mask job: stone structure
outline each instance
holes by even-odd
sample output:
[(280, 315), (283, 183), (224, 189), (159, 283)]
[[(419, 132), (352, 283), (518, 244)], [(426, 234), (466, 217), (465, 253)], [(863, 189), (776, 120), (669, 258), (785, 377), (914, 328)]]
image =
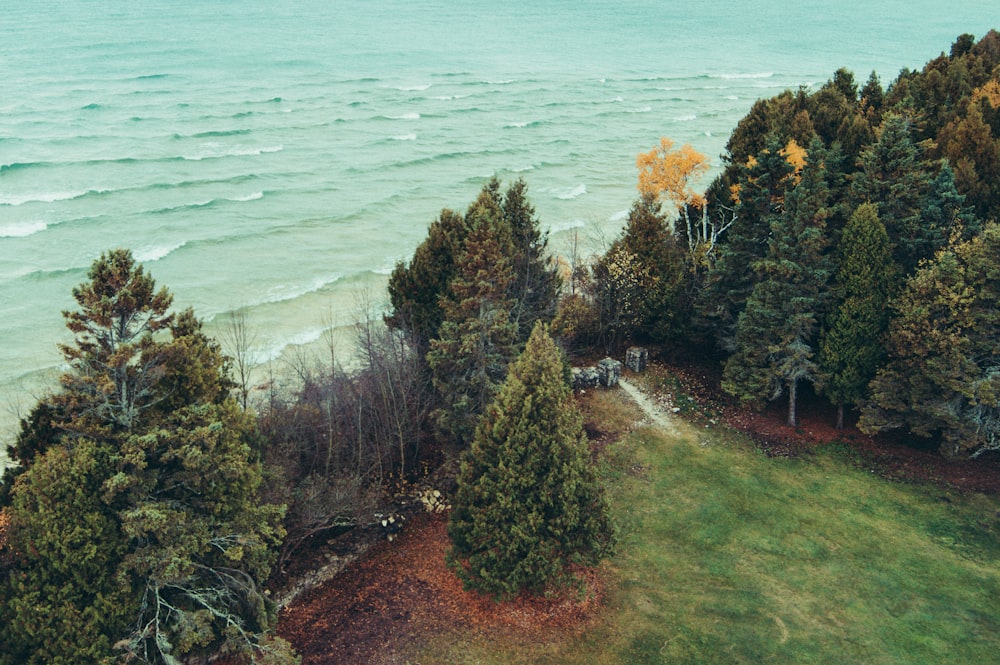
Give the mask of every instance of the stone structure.
[(599, 376), (600, 385), (610, 388), (617, 386), (620, 378), (622, 367), (622, 362), (610, 358), (605, 358), (598, 363), (597, 369)]
[(585, 367), (583, 368), (574, 368), (572, 374), (572, 385), (574, 390), (580, 390), (597, 387), (599, 380), (599, 374), (597, 368), (593, 367)]
[(643, 372), (648, 367), (648, 350), (643, 347), (631, 347), (627, 349), (625, 362), (625, 366), (630, 370), (637, 373)]

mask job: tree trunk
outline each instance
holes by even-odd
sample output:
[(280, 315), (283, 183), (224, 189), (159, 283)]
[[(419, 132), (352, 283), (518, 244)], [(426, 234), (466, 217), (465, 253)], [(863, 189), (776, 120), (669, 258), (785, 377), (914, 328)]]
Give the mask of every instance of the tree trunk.
[(841, 430), (844, 428), (844, 405), (842, 402), (838, 404), (837, 411), (836, 429)]
[(787, 425), (793, 427), (797, 426), (796, 417), (797, 380), (792, 379), (788, 384), (789, 390), (788, 419)]

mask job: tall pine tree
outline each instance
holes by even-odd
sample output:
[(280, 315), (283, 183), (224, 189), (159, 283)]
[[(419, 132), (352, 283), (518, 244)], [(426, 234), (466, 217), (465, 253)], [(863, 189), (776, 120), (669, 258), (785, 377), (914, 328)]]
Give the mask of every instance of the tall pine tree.
[(825, 225), (830, 213), (827, 207), (828, 191), (823, 160), (825, 152), (818, 138), (811, 145), (799, 181), (789, 190), (781, 213), (771, 217), (771, 236), (766, 257), (752, 264), (759, 279), (738, 321), (735, 353), (726, 361), (722, 388), (744, 401), (760, 404), (764, 400), (772, 400), (788, 391), (788, 425), (796, 425), (797, 388), (801, 381), (815, 382), (820, 376), (813, 358), (819, 322), (823, 315), (826, 286), (829, 278)]
[(441, 434), (454, 446), (460, 448), (471, 440), (477, 421), (506, 375), (507, 365), (516, 355), (516, 325), (510, 317), (514, 303), (508, 294), (514, 278), (512, 261), (513, 241), (496, 199), (485, 188), (466, 215), (469, 234), (456, 262), (459, 270), (449, 284), (448, 293), (441, 302), (445, 317), (427, 355), (434, 386), (440, 397), (441, 407), (432, 414)]
[(785, 205), (785, 194), (793, 177), (794, 168), (783, 153), (784, 147), (777, 134), (767, 136), (766, 147), (739, 169), (738, 181), (733, 190), (735, 201), (735, 220), (719, 246), (719, 257), (709, 270), (705, 286), (699, 294), (696, 305), (702, 324), (712, 330), (722, 350), (733, 352), (736, 346), (737, 319), (745, 307), (758, 279), (758, 273), (749, 268), (767, 255), (772, 218), (782, 213)]
[(505, 598), (522, 591), (541, 592), (566, 581), (571, 563), (594, 564), (610, 553), (614, 538), (601, 488), (594, 476), (580, 414), (573, 402), (561, 353), (544, 326), (538, 323), (496, 398), (479, 425), (472, 445), (463, 455), (449, 528), (453, 546), (448, 559), (467, 587)]
[(81, 309), (64, 314), (77, 340), (62, 348), (68, 364), (61, 390), (34, 409), (20, 436), (25, 465), (10, 494), (11, 550), (16, 554), (9, 579), (0, 581), (0, 606), (15, 608), (0, 626), (0, 642), (16, 663), (110, 662), (120, 657), (153, 664), (223, 652), (273, 656), (275, 662), (290, 662), (290, 652), (267, 636), (276, 616), (262, 589), (281, 533), (281, 507), (261, 504), (258, 489), (263, 473), (248, 444), (253, 434), (253, 420), (227, 395), (230, 385), (219, 346), (202, 334), (200, 323), (189, 311), (177, 316), (168, 313), (171, 295), (160, 289), (127, 250), (112, 250), (95, 261), (84, 284), (73, 292)]
[(877, 208), (872, 204), (862, 204), (852, 216), (842, 234), (840, 250), (840, 265), (832, 288), (836, 303), (830, 315), (820, 348), (819, 363), (824, 379), (823, 392), (837, 408), (837, 427), (842, 429), (845, 405), (858, 403), (866, 394), (867, 387), (885, 356), (884, 337), (889, 321), (888, 301), (895, 288), (896, 274), (887, 233), (877, 214)]

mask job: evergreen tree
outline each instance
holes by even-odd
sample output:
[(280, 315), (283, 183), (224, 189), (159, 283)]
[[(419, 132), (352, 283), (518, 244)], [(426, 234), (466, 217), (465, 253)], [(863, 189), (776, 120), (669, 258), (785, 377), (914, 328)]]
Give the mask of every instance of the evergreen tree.
[[(541, 231), (534, 209), (527, 198), (527, 184), (522, 180), (515, 181), (502, 193), (499, 178), (492, 177), (484, 185), (469, 211), (485, 205), (493, 211), (495, 231), (503, 236), (502, 242), (508, 247), (512, 276), (505, 295), (512, 300), (511, 319), (517, 327), (518, 339), (523, 343), (536, 320), (549, 321), (554, 316), (560, 287), (560, 279), (555, 265), (547, 255), (547, 235)], [(424, 355), (428, 351), (430, 340), (439, 336), (441, 325), (447, 316), (442, 301), (450, 296), (449, 286), (460, 270), (460, 263), (471, 228), (468, 216), (444, 209), (440, 216), (430, 227), (427, 238), (418, 246), (409, 264), (398, 263), (390, 277), (388, 288), (393, 311), (386, 319), (392, 327), (408, 331)]]
[(686, 333), (690, 312), (689, 291), (691, 274), (686, 259), (688, 255), (671, 229), (670, 223), (661, 211), (659, 203), (655, 197), (646, 195), (635, 202), (630, 210), (623, 235), (616, 243), (635, 258), (639, 273), (649, 276), (641, 291), (639, 334), (657, 342), (675, 341)]
[(534, 208), (527, 199), (527, 185), (523, 179), (519, 179), (507, 188), (501, 203), (502, 217), (510, 231), (514, 249), (513, 262), (513, 279), (510, 289), (510, 296), (513, 302), (512, 320), (516, 324), (518, 341), (524, 343), (537, 321), (550, 322), (555, 315), (561, 283), (555, 262), (551, 261), (547, 253), (548, 235), (542, 232)]
[(908, 274), (914, 270), (921, 259), (929, 257), (935, 249), (935, 237), (939, 237), (939, 231), (928, 227), (922, 216), (922, 204), (931, 187), (932, 175), (929, 167), (921, 156), (920, 150), (911, 137), (910, 122), (899, 114), (887, 114), (879, 129), (877, 141), (861, 152), (860, 160), (861, 169), (855, 176), (853, 184), (855, 199), (858, 203), (870, 202), (878, 205), (878, 214), (886, 228), (893, 247), (893, 254), (902, 274)]
[(75, 665), (82, 662), (108, 664), (115, 662), (115, 643), (127, 634), (140, 608), (131, 578), (116, 579), (117, 567), (128, 551), (128, 539), (119, 527), (115, 511), (102, 500), (102, 486), (112, 457), (107, 446), (82, 437), (71, 446), (52, 445), (36, 457), (28, 470), (17, 479), (7, 513), (12, 522), (7, 545), (15, 560), (7, 576), (0, 578), (0, 662), (4, 665)]
[(511, 318), (513, 303), (508, 292), (514, 280), (512, 262), (513, 242), (495, 198), (485, 188), (466, 215), (469, 233), (457, 262), (458, 272), (449, 284), (448, 295), (441, 300), (445, 318), (440, 327), (438, 337), (431, 341), (427, 359), (442, 406), (432, 414), (440, 431), (448, 441), (459, 447), (471, 440), (477, 420), (491, 400), (506, 373), (507, 365), (516, 355), (516, 327)]
[(538, 323), (492, 405), (480, 423), (471, 447), (463, 455), (449, 528), (453, 546), (448, 558), (467, 587), (506, 598), (524, 590), (540, 592), (565, 581), (572, 563), (593, 564), (609, 554), (613, 545), (613, 534), (601, 489), (593, 474), (581, 416), (573, 403), (561, 354), (544, 327)]
[(740, 168), (738, 182), (734, 188), (735, 204), (735, 220), (719, 247), (719, 257), (708, 272), (705, 286), (699, 294), (696, 305), (702, 325), (713, 331), (721, 349), (728, 351), (734, 351), (738, 316), (744, 309), (758, 279), (758, 273), (750, 268), (767, 254), (772, 219), (784, 210), (784, 197), (795, 169), (783, 153), (784, 147), (776, 135), (770, 135), (765, 149)]
[(841, 237), (840, 264), (834, 283), (833, 295), (836, 300), (820, 347), (819, 362), (824, 379), (823, 391), (837, 408), (837, 428), (843, 428), (844, 404), (856, 404), (865, 396), (867, 387), (885, 357), (884, 336), (888, 323), (888, 303), (896, 279), (888, 236), (873, 204), (862, 204), (851, 217)]
[(940, 436), (942, 453), (950, 457), (975, 457), (987, 450), (1000, 449), (1000, 275), (1000, 226), (989, 222), (979, 236), (945, 249), (911, 278), (896, 303), (888, 340), (889, 360), (871, 384), (871, 402), (864, 408), (859, 426), (870, 434), (904, 426), (920, 437)]
[(868, 121), (870, 126), (878, 126), (881, 122), (881, 115), (885, 97), (879, 78), (876, 72), (873, 70), (865, 84), (861, 89), (859, 102), (862, 112)]
[(439, 328), (445, 317), (440, 303), (447, 291), (448, 285), (459, 269), (456, 261), (468, 231), (464, 216), (445, 208), (429, 229), (427, 237), (417, 248), (409, 264), (398, 263), (389, 279), (388, 290), (393, 310), (386, 320), (394, 328), (407, 331), (423, 355), (427, 351), (431, 339), (437, 337)]
[(275, 615), (260, 586), (269, 573), (274, 544), (280, 537), (280, 507), (261, 504), (258, 493), (262, 471), (250, 452), (253, 422), (227, 395), (230, 385), (218, 346), (201, 333), (201, 325), (189, 310), (176, 317), (168, 312), (171, 295), (156, 285), (126, 249), (103, 254), (91, 267), (88, 281), (73, 291), (82, 309), (66, 313), (68, 327), (77, 334), (76, 343), (62, 348), (71, 369), (62, 377), (62, 390), (36, 407), (18, 439), (29, 458), (10, 495), (13, 566), (0, 594), (16, 616), (0, 627), (0, 640), (17, 654), (19, 662), (81, 662), (111, 662), (117, 656), (152, 663), (171, 663), (195, 655), (237, 652), (256, 657), (266, 653), (276, 662), (290, 662), (290, 651), (266, 636)]
[(766, 258), (754, 262), (753, 267), (759, 278), (738, 321), (735, 353), (726, 361), (722, 388), (744, 401), (756, 403), (777, 398), (787, 389), (789, 402), (788, 424), (795, 426), (797, 391), (799, 381), (817, 381), (819, 374), (813, 358), (818, 321), (822, 318), (829, 271), (826, 253), (828, 241), (825, 231), (826, 220), (830, 213), (827, 207), (828, 195), (823, 162), (825, 151), (817, 138), (812, 144), (799, 181), (788, 191), (781, 213), (771, 218), (771, 237)]

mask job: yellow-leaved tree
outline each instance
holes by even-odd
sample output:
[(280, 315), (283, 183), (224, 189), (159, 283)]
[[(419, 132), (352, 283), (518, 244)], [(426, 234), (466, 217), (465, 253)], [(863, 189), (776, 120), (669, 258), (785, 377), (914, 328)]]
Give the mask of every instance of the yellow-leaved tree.
[[(710, 169), (707, 158), (687, 143), (677, 148), (671, 139), (662, 137), (658, 146), (637, 156), (636, 164), (639, 171), (638, 188), (642, 196), (653, 196), (672, 209), (677, 219), (683, 221), (688, 247), (697, 265), (712, 252), (719, 237), (732, 223), (733, 219), (710, 219), (707, 202), (704, 195), (692, 188)], [(692, 220), (692, 212), (698, 213), (700, 220)], [(675, 221), (674, 233), (678, 232)]]

